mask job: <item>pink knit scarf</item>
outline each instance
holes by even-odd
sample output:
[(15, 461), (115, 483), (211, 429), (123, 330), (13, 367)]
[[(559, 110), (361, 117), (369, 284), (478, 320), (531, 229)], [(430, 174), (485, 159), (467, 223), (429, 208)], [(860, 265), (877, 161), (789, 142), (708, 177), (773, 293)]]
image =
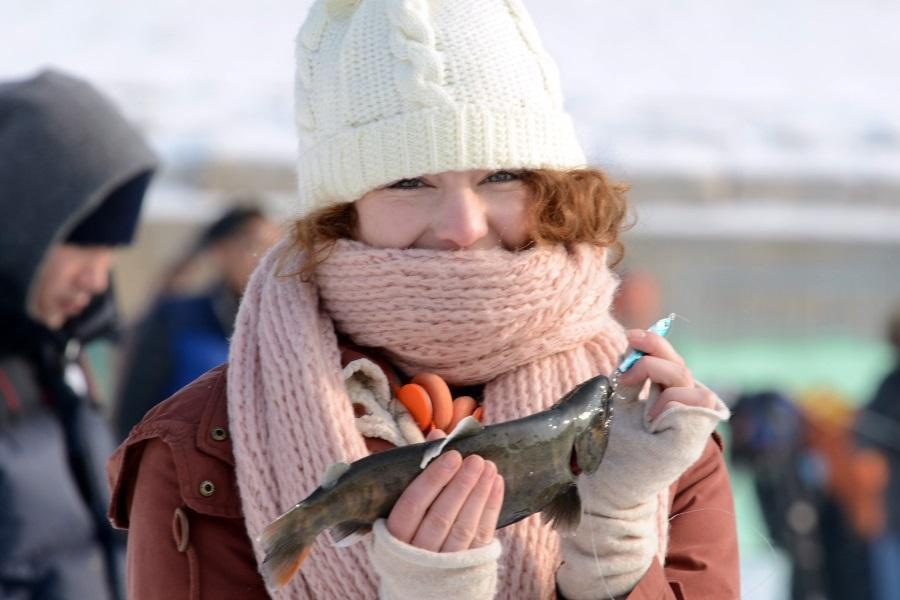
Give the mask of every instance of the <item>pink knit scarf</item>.
[[(484, 383), (485, 422), (503, 422), (546, 409), (575, 385), (599, 373), (610, 373), (625, 346), (623, 331), (608, 313), (617, 280), (607, 267), (605, 251), (592, 246), (540, 248), (514, 253), (502, 250), (448, 252), (444, 251), (376, 249), (353, 241), (340, 241), (326, 262), (318, 268), (315, 284), (301, 282), (298, 276), (278, 276), (295, 272), (303, 257), (290, 255), (284, 242), (266, 257), (252, 278), (241, 307), (231, 348), (228, 378), (228, 404), (239, 485), (248, 532), (254, 539), (266, 524), (314, 490), (326, 468), (337, 461), (354, 461), (367, 453), (343, 385), (336, 329), (360, 345), (379, 348), (408, 375), (431, 370), (455, 385)], [(559, 555), (557, 534), (534, 516), (499, 532), (504, 549), (499, 574), (498, 599), (553, 598)], [(293, 582), (277, 598), (376, 598), (377, 582), (362, 544), (337, 550), (323, 534)]]

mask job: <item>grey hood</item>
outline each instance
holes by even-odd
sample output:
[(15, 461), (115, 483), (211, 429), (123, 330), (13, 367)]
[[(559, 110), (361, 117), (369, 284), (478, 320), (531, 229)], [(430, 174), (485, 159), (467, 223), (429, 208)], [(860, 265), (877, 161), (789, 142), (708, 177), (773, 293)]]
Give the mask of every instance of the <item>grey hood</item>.
[(107, 227), (112, 219), (118, 229), (118, 243), (127, 243), (133, 234), (144, 192), (157, 166), (157, 159), (138, 132), (111, 103), (88, 83), (56, 71), (46, 71), (31, 79), (0, 84), (0, 316), (7, 324), (15, 317), (28, 319), (26, 312), (29, 292), (49, 248), (55, 243), (74, 238), (82, 224), (95, 222)]

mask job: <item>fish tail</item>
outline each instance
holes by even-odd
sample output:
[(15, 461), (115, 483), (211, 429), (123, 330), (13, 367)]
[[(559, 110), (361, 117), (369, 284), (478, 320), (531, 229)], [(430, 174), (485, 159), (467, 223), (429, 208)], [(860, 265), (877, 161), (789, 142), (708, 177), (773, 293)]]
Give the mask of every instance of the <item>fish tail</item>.
[(309, 555), (316, 535), (303, 525), (307, 515), (306, 506), (299, 505), (266, 527), (260, 536), (259, 541), (265, 554), (261, 567), (261, 573), (270, 591), (281, 588), (289, 582)]

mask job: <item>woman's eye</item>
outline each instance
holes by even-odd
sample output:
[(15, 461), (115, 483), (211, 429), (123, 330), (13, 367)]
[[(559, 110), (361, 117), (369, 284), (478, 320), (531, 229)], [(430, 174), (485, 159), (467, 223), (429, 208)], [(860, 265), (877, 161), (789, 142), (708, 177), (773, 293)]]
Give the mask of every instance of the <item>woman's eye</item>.
[(493, 183), (514, 181), (522, 178), (518, 174), (508, 171), (498, 171), (488, 176), (484, 181), (488, 183)]
[(388, 186), (389, 188), (396, 189), (416, 189), (425, 186), (425, 182), (420, 178), (412, 178), (408, 179), (403, 179), (399, 180)]

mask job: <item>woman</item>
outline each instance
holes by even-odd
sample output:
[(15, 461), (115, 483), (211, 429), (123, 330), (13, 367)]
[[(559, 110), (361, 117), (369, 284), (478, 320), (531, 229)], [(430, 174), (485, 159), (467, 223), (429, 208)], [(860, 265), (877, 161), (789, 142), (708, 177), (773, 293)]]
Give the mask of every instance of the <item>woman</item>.
[[(408, 487), (386, 521), (376, 522), (371, 540), (348, 548), (334, 548), (322, 536), (297, 575), (276, 598), (606, 598), (738, 597), (736, 542), (730, 492), (720, 447), (709, 434), (728, 411), (712, 393), (696, 383), (678, 355), (661, 337), (637, 331), (626, 334), (607, 312), (617, 283), (607, 267), (607, 248), (615, 249), (625, 209), (623, 189), (587, 167), (562, 103), (556, 71), (519, 1), (333, 0), (316, 2), (297, 38), (297, 120), (301, 146), (299, 170), (301, 217), (292, 238), (276, 247), (257, 269), (244, 296), (227, 367), (209, 373), (145, 417), (111, 462), (113, 521), (130, 528), (129, 585), (133, 599), (168, 597), (192, 590), (196, 597), (266, 597), (256, 566), (262, 552), (257, 537), (267, 523), (313, 490), (330, 464), (358, 459), (376, 448), (423, 439), (389, 391), (422, 371), (439, 374), (456, 394), (479, 398), (485, 423), (501, 422), (545, 409), (581, 381), (613, 370), (628, 345), (649, 353), (620, 382), (630, 400), (619, 402), (606, 458), (596, 475), (578, 480), (584, 515), (576, 535), (562, 538), (536, 516), (494, 533), (504, 485), (492, 463), (451, 452), (434, 462)], [(646, 402), (634, 399), (647, 378), (662, 391)]]

